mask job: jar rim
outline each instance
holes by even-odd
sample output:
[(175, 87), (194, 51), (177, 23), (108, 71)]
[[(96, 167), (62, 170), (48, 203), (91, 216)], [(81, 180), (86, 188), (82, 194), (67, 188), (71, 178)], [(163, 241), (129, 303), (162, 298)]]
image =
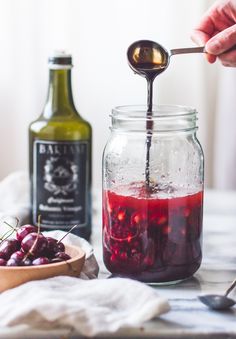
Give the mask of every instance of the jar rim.
[[(171, 104), (163, 104), (161, 105), (153, 105), (152, 115), (152, 119), (158, 118), (166, 118), (170, 117), (170, 118), (187, 116), (196, 115), (197, 113), (196, 109), (190, 106), (177, 105)], [(146, 119), (147, 107), (146, 105), (124, 105), (122, 106), (117, 106), (112, 109), (112, 117), (116, 117), (116, 118), (120, 117), (130, 119)]]

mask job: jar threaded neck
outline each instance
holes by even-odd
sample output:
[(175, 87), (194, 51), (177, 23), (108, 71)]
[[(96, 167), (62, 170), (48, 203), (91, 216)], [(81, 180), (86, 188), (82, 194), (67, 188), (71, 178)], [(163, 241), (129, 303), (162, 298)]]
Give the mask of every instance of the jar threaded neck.
[(193, 131), (197, 129), (197, 124), (196, 126), (197, 118), (197, 111), (193, 108), (185, 106), (171, 105), (159, 105), (157, 106), (153, 106), (152, 116), (148, 115), (147, 117), (147, 110), (146, 106), (119, 106), (114, 108), (111, 115), (112, 121), (112, 130), (135, 131), (147, 131), (146, 124), (148, 120), (152, 121), (152, 127), (151, 131), (154, 132)]

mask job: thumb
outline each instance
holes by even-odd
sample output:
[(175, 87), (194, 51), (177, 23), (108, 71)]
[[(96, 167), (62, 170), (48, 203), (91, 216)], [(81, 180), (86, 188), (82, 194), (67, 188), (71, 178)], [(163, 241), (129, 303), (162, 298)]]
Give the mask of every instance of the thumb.
[[(198, 29), (195, 29), (192, 33), (191, 37), (192, 41), (196, 43), (199, 46), (205, 46), (207, 42), (210, 38), (209, 35), (202, 31)], [(211, 54), (206, 54), (206, 58), (208, 62), (213, 63), (216, 61), (216, 56)]]
[(224, 30), (217, 34), (209, 40), (208, 41), (205, 46), (206, 52), (217, 56), (225, 52), (231, 48), (236, 45), (236, 24)]

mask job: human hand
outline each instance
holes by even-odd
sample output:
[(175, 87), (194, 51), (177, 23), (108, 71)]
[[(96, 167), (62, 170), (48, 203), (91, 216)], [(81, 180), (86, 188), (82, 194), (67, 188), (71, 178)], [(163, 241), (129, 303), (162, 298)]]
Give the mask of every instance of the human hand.
[[(207, 59), (210, 63), (214, 63), (216, 60), (218, 58), (224, 66), (236, 67), (236, 0), (221, 0), (215, 2), (211, 8), (206, 12), (197, 26), (194, 30), (191, 37), (194, 42), (199, 45), (204, 45), (207, 53)], [(234, 47), (235, 45), (235, 50), (227, 51)]]

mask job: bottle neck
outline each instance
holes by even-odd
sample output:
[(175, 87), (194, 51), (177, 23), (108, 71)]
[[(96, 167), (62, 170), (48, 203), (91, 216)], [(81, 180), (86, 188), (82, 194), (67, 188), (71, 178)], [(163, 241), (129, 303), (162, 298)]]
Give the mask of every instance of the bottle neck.
[(50, 69), (49, 80), (49, 85), (46, 106), (44, 111), (44, 115), (48, 118), (55, 116), (68, 116), (68, 112), (76, 114), (75, 104), (74, 106), (73, 98), (71, 82), (71, 69)]

